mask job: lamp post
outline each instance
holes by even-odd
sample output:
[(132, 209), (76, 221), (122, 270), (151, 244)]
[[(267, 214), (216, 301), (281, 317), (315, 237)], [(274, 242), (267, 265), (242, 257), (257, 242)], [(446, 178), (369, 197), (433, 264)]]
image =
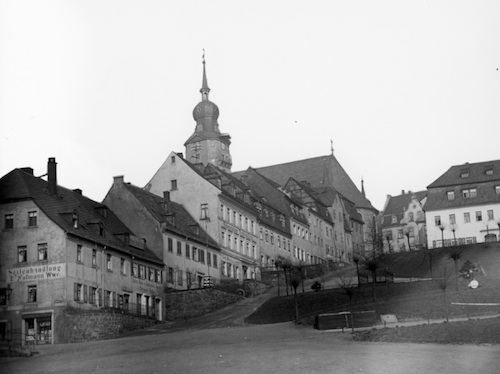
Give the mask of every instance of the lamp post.
[(455, 246), (457, 245), (456, 236), (456, 226), (457, 225), (454, 224), (450, 225), (450, 228), (453, 234), (453, 235)]
[(443, 225), (441, 224), (440, 223), (439, 228), (441, 231), (442, 243), (442, 247), (444, 247), (444, 229), (445, 229)]

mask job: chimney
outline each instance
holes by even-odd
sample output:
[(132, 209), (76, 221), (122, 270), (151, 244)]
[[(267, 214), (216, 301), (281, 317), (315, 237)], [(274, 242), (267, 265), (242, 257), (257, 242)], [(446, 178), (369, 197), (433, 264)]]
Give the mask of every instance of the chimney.
[(163, 193), (163, 197), (165, 201), (170, 202), (170, 192), (168, 191), (164, 191)]
[(28, 174), (33, 175), (33, 168), (29, 167), (24, 167), (20, 169), (22, 171)]
[(183, 154), (184, 153), (181, 152), (177, 153), (177, 156), (181, 158), (179, 159), (183, 159)]
[(48, 169), (47, 167), (48, 175), (48, 187), (49, 193), (53, 195), (57, 195), (57, 164), (55, 160), (56, 159), (52, 157), (48, 159)]
[(118, 176), (115, 176), (113, 177), (114, 183), (118, 183), (123, 184), (124, 182), (124, 176), (122, 175)]
[(402, 190), (401, 193), (401, 195), (404, 195), (405, 194), (405, 190)]
[(73, 189), (73, 192), (78, 193), (76, 194), (82, 195), (82, 190), (77, 188), (78, 189)]
[(246, 185), (248, 185), (248, 178), (246, 174), (243, 174), (241, 177), (241, 182)]

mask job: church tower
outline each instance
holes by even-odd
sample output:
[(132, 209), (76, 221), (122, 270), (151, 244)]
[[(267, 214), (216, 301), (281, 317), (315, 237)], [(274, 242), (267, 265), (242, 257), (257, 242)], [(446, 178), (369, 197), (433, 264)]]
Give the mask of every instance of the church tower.
[(227, 172), (231, 171), (232, 162), (229, 150), (230, 143), (230, 136), (227, 134), (221, 134), (219, 128), (218, 120), (219, 112), (218, 106), (209, 100), (209, 95), (210, 89), (207, 82), (205, 58), (203, 54), (203, 69), (202, 86), (200, 90), (201, 96), (201, 100), (195, 107), (193, 111), (193, 117), (196, 122), (195, 131), (184, 144), (185, 148), (186, 159), (193, 164), (200, 163), (205, 165), (212, 163)]

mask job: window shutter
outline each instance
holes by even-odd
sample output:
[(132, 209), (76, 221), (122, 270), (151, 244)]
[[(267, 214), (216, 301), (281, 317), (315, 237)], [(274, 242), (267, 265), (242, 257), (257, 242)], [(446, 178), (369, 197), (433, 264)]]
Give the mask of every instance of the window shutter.
[(87, 285), (85, 285), (83, 286), (84, 300), (83, 300), (86, 304), (88, 301), (88, 289)]
[(79, 301), (78, 288), (78, 284), (76, 283), (74, 283), (74, 301)]

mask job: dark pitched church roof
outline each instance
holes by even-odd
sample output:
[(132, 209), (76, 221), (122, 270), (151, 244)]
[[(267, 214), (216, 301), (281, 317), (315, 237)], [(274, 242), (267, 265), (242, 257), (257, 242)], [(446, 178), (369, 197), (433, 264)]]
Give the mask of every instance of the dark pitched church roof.
[[(142, 244), (140, 249), (137, 240), (126, 241), (125, 238), (135, 238), (134, 234), (129, 230), (107, 206), (96, 202), (75, 191), (70, 190), (58, 185), (56, 194), (50, 194), (48, 186), (48, 182), (39, 177), (36, 177), (26, 169), (15, 169), (0, 179), (0, 203), (11, 203), (24, 200), (32, 200), (45, 214), (53, 222), (71, 235), (100, 244), (145, 260), (158, 264), (163, 265), (160, 259)], [(76, 211), (78, 218), (78, 227), (73, 227), (73, 215)], [(102, 236), (99, 231), (99, 227), (102, 223), (104, 231)]]
[[(369, 201), (359, 190), (334, 156), (335, 155), (328, 155), (301, 160), (264, 167), (256, 168), (258, 172), (266, 177), (271, 179), (283, 186), (288, 180), (291, 177), (299, 181), (307, 181), (314, 188), (318, 187), (331, 186), (355, 204), (359, 208), (370, 209), (376, 211)], [(238, 172), (237, 175), (244, 172)]]

